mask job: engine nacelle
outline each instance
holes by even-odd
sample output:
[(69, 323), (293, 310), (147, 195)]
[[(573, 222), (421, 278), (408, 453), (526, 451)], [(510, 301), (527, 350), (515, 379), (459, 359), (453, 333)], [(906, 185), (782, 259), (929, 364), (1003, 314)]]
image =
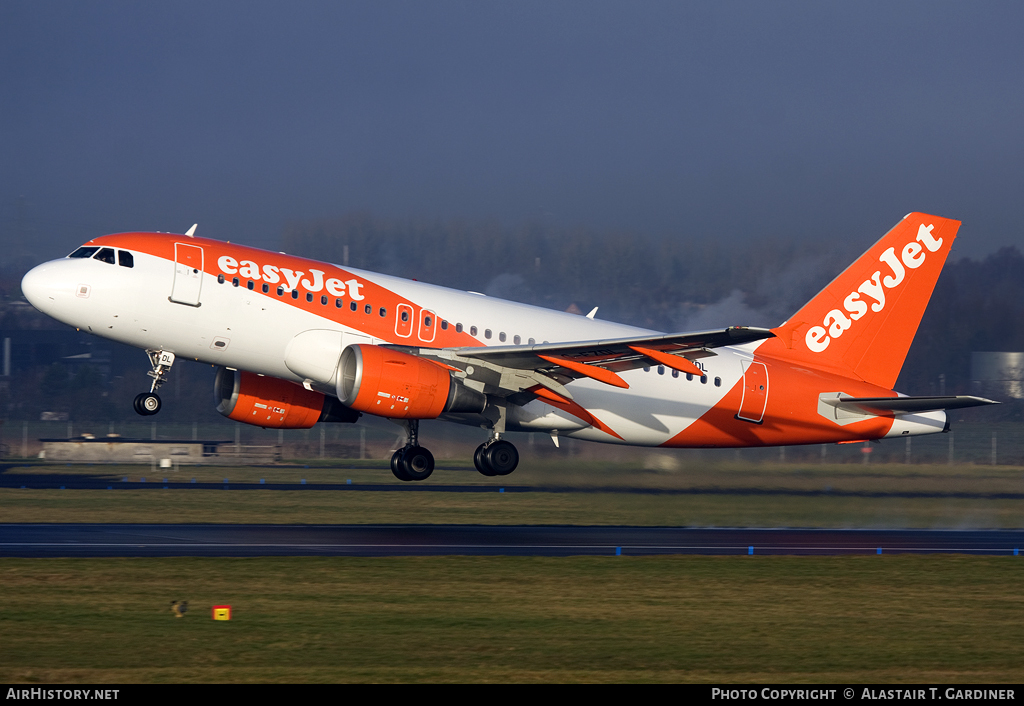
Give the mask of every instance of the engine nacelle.
[(338, 398), (342, 404), (352, 409), (388, 418), (407, 419), (433, 419), (445, 413), (480, 413), (486, 405), (486, 397), (481, 393), (466, 387), (452, 378), (451, 371), (438, 364), (415, 356), (374, 345), (360, 344), (346, 347), (342, 354), (337, 388)]
[(335, 399), (318, 392), (310, 391), (295, 383), (277, 378), (221, 368), (218, 372), (215, 383), (215, 393), (218, 412), (232, 420), (267, 428), (300, 429), (312, 428), (318, 421), (333, 422), (354, 422), (360, 416), (358, 412), (344, 407)]

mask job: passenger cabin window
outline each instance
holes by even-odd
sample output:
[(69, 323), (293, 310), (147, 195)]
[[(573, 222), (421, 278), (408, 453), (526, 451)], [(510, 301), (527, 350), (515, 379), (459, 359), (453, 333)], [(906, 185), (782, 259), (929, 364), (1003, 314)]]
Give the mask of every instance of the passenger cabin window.
[(456, 325), (455, 329), (457, 333), (462, 333), (463, 331), (463, 325), (460, 323), (456, 323)]
[(515, 345), (519, 345), (521, 342), (521, 338), (519, 335), (515, 335), (513, 339), (514, 346)]
[(356, 302), (352, 301), (351, 303), (350, 301), (350, 309), (352, 312), (356, 312), (358, 307)]
[(132, 253), (124, 250), (118, 250), (118, 264), (123, 267), (132, 268), (134, 264), (134, 259)]
[(219, 284), (223, 284), (225, 281), (225, 276), (222, 274), (218, 274), (217, 280)]
[(254, 281), (248, 279), (247, 284), (247, 289), (251, 291), (252, 290), (253, 290), (255, 285)]
[(499, 335), (499, 341), (501, 342), (505, 342), (506, 340), (506, 333), (504, 332), (500, 332)]
[(368, 304), (366, 304), (364, 308), (364, 313), (368, 315), (372, 313), (372, 305)]
[(470, 335), (472, 336), (476, 336), (478, 330), (476, 326), (471, 326), (470, 329)]
[(492, 335), (492, 333), (490, 329), (486, 329), (484, 333), (484, 335), (486, 339), (490, 339)]
[(68, 256), (70, 258), (81, 258), (85, 259), (90, 258), (94, 255), (99, 248), (92, 246), (84, 246), (79, 248)]
[(386, 308), (384, 307), (380, 307), (379, 312), (380, 317), (386, 317)]
[(267, 293), (269, 293), (269, 284), (265, 283), (262, 286), (262, 292), (266, 294)]
[(116, 257), (114, 249), (110, 248), (102, 248), (93, 258), (109, 264), (116, 264)]

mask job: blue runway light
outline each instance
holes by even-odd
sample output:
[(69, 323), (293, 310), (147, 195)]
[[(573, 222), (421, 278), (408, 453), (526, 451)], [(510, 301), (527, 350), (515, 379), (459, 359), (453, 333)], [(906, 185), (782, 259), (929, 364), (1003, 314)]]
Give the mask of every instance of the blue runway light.
[(265, 479), (261, 478), (260, 480), (260, 484), (265, 484)]
[(876, 553), (877, 555), (881, 555), (882, 553), (882, 548), (880, 547), (878, 547)]
[(304, 485), (306, 484), (306, 479), (301, 479), (301, 484)]
[(191, 481), (192, 484), (196, 483), (196, 479), (194, 478), (192, 478)]
[(108, 491), (109, 490), (112, 489), (112, 486), (107, 486)]
[(1014, 551), (1014, 556), (1018, 556), (1019, 554), (1019, 548), (1015, 548)]
[(347, 484), (350, 485), (352, 484), (352, 480), (351, 479), (347, 479)]
[(616, 550), (615, 555), (617, 556), (621, 556), (621, 547), (616, 547)]
[(504, 493), (504, 489), (503, 487), (499, 489), (499, 493)]
[(754, 549), (753, 545), (749, 545), (751, 546), (748, 546), (748, 555), (753, 555), (754, 553)]

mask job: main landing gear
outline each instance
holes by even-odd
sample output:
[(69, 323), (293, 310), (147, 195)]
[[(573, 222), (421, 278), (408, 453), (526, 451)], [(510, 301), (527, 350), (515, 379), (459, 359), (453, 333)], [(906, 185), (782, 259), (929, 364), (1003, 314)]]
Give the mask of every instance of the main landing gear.
[(166, 375), (174, 363), (175, 357), (173, 353), (161, 351), (147, 350), (152, 369), (147, 375), (153, 378), (150, 391), (138, 394), (133, 403), (135, 411), (142, 416), (149, 416), (157, 414), (163, 406), (160, 397), (156, 394), (156, 390), (167, 381)]
[(424, 480), (430, 476), (434, 469), (434, 458), (428, 449), (418, 446), (418, 420), (410, 420), (407, 424), (409, 433), (406, 445), (393, 454), (391, 460), (392, 473), (399, 479), (405, 481), (419, 481)]
[(485, 476), (503, 476), (512, 473), (517, 467), (519, 460), (519, 455), (514, 445), (508, 441), (500, 440), (496, 435), (477, 448), (474, 454), (474, 463), (478, 471)]
[[(408, 440), (404, 447), (394, 452), (391, 458), (391, 469), (396, 478), (405, 481), (421, 481), (429, 477), (434, 469), (434, 459), (430, 451), (418, 445), (418, 420), (410, 420), (401, 424), (408, 430)], [(520, 459), (514, 444), (500, 439), (496, 433), (492, 438), (477, 448), (474, 457), (474, 463), (478, 471), (485, 476), (504, 476), (514, 472)]]

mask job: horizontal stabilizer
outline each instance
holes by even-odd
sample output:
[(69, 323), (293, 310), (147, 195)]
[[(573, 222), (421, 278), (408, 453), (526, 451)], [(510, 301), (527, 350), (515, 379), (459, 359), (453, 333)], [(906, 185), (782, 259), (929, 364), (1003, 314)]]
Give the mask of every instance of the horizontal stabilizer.
[(860, 411), (872, 414), (884, 414), (888, 413), (903, 414), (955, 409), (994, 404), (999, 402), (972, 396), (912, 396), (873, 398), (857, 398), (842, 396), (832, 399), (822, 399), (826, 404), (852, 411)]

